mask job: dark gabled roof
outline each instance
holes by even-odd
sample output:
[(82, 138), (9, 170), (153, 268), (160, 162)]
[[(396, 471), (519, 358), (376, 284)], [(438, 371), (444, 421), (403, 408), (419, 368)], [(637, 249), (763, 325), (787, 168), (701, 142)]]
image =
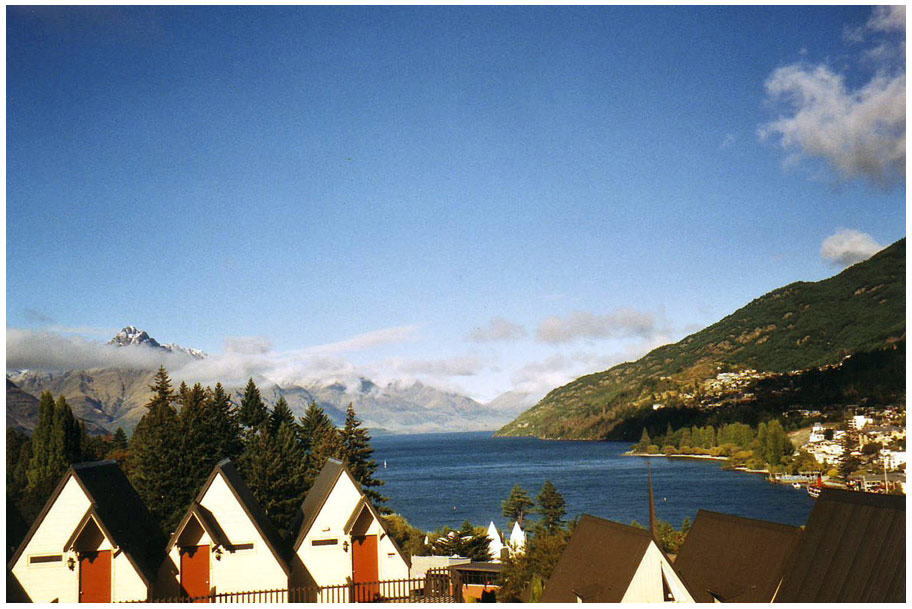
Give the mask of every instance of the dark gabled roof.
[(310, 529), (345, 468), (340, 460), (329, 458), (305, 497), (300, 510), (302, 517), (298, 535), (293, 546), (294, 550), (297, 551)]
[(452, 572), (475, 572), (500, 573), (503, 569), (503, 564), (496, 562), (471, 562), (467, 563), (462, 563), (450, 566), (449, 569)]
[(63, 477), (8, 564), (12, 568), (52, 507), (70, 476), (77, 480), (92, 505), (80, 524), (85, 524), (90, 515), (96, 518), (113, 545), (117, 546), (134, 566), (146, 585), (150, 586), (155, 582), (158, 569), (165, 557), (164, 549), (165, 539), (156, 523), (132, 485), (114, 461), (101, 461), (73, 465)]
[(905, 602), (905, 497), (824, 489), (813, 508), (799, 546), (789, 562), (775, 602)]
[[(221, 474), (232, 493), (265, 542), (285, 573), (290, 573), (290, 551), (240, 474), (230, 459), (224, 459), (217, 464), (199, 492), (191, 507), (182, 519), (168, 543), (165, 551), (170, 551), (191, 517), (195, 515), (211, 537), (228, 541), (227, 537), (209, 510), (203, 507), (200, 503), (217, 475)], [(228, 543), (222, 544), (230, 549)]]
[(308, 533), (340, 477), (344, 474), (349, 478), (361, 497), (344, 525), (343, 530), (347, 535), (364, 508), (368, 509), (376, 520), (382, 531), (390, 540), (398, 553), (410, 568), (411, 558), (403, 552), (394, 538), (389, 533), (384, 521), (377, 510), (363, 492), (361, 486), (340, 460), (329, 458), (302, 503), (299, 516), (300, 527), (293, 546), (293, 553), (297, 551)]
[(583, 515), (545, 585), (540, 602), (577, 602), (577, 593), (584, 593), (588, 602), (620, 602), (638, 568), (649, 545), (653, 541), (652, 534), (647, 530), (625, 525), (588, 515)]
[(703, 510), (699, 510), (674, 563), (675, 569), (686, 582), (697, 602), (713, 602), (714, 597), (726, 602), (771, 602), (785, 569), (785, 564), (800, 540), (800, 528)]

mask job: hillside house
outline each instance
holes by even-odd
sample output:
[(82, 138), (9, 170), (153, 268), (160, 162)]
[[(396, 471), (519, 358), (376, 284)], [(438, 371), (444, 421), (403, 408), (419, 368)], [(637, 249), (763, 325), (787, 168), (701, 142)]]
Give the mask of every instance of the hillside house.
[(228, 592), (283, 589), (288, 587), (291, 571), (286, 546), (251, 491), (230, 460), (226, 459), (217, 464), (176, 529), (165, 549), (175, 574), (173, 595), (196, 597)]
[(787, 560), (797, 546), (800, 536), (800, 528), (769, 522), (700, 510), (674, 562), (674, 567), (687, 584), (697, 602), (714, 602), (767, 603), (771, 601), (783, 576)]
[(801, 540), (786, 567), (784, 577), (773, 602), (801, 603), (814, 602), (837, 603), (872, 603), (905, 602), (905, 555), (906, 543), (905, 520), (905, 497), (845, 491), (825, 488), (815, 503)]
[(583, 514), (545, 586), (540, 602), (694, 602), (694, 597), (669, 559), (657, 544), (650, 531)]
[[(306, 577), (314, 584), (321, 586), (341, 585), (349, 582), (360, 583), (409, 578), (410, 563), (389, 534), (378, 512), (361, 490), (360, 485), (342, 463), (335, 459), (329, 459), (309, 491), (301, 507), (300, 524), (293, 548), (294, 553), (306, 568)], [(371, 592), (369, 587), (363, 587), (358, 590), (366, 598), (350, 599), (355, 601), (370, 600)], [(296, 585), (309, 585), (297, 573), (294, 577)]]
[(111, 602), (147, 599), (154, 594), (163, 576), (165, 539), (140, 497), (114, 461), (74, 464), (65, 474), (7, 565), (23, 591), (32, 602)]

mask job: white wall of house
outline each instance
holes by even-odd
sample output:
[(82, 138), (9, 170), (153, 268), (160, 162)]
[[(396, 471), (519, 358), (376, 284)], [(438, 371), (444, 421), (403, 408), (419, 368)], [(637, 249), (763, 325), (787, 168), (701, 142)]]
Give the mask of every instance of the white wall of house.
[(664, 602), (662, 576), (663, 572), (676, 602), (695, 602), (688, 592), (654, 542), (650, 542), (641, 562), (622, 599), (622, 603), (631, 603)]
[[(202, 538), (194, 545), (210, 545), (210, 586), (214, 588), (216, 593), (280, 589), (288, 587), (288, 577), (220, 473), (214, 479), (199, 503), (210, 511), (232, 545), (253, 543), (253, 548), (231, 552), (223, 550), (218, 561), (212, 551), (212, 541), (204, 531)], [(177, 543), (169, 552), (169, 558), (174, 566), (180, 580), (180, 561), (179, 548)]]
[[(352, 549), (351, 535), (345, 535), (344, 528), (361, 498), (360, 492), (351, 479), (343, 473), (338, 480), (305, 538), (297, 549), (297, 554), (319, 586), (343, 584), (352, 576)], [(366, 534), (379, 536), (378, 572), (380, 580), (409, 578), (408, 565), (396, 550), (390, 538), (384, 534), (378, 522), (374, 518)], [(314, 541), (326, 540), (337, 539), (334, 545), (313, 545)]]
[[(79, 571), (77, 554), (73, 552), (64, 553), (63, 548), (90, 507), (90, 501), (75, 478), (71, 476), (13, 567), (12, 571), (33, 602), (49, 602), (74, 603), (79, 601)], [(126, 555), (121, 553), (114, 557), (112, 568), (112, 601), (146, 599), (148, 592), (147, 587)], [(43, 556), (61, 555), (62, 561), (51, 563), (29, 564), (30, 556)], [(97, 549), (102, 550), (113, 549), (110, 541), (105, 539)], [(66, 564), (69, 557), (78, 563), (72, 572)]]

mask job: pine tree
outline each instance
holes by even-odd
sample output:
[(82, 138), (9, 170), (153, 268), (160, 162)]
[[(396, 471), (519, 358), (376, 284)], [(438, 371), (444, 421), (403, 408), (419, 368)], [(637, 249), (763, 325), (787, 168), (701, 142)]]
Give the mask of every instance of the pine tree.
[(342, 452), (343, 459), (353, 476), (361, 485), (362, 489), (374, 506), (384, 512), (388, 509), (380, 505), (388, 499), (380, 494), (375, 488), (384, 485), (384, 481), (374, 478), (378, 465), (372, 457), (373, 449), (370, 442), (371, 438), (367, 429), (361, 427), (362, 422), (356, 416), (352, 403), (347, 407), (345, 425), (341, 432)]
[(652, 442), (647, 430), (645, 426), (642, 431), (641, 438), (638, 444), (633, 448), (636, 450), (642, 452), (646, 452), (649, 446)]
[(184, 505), (189, 505), (198, 488), (206, 479), (217, 461), (217, 440), (208, 428), (206, 414), (207, 392), (198, 382), (190, 389), (183, 382), (177, 396), (181, 408), (178, 419), (180, 434), (182, 465), (179, 471), (185, 480), (176, 494), (175, 502)]
[(51, 464), (52, 447), (51, 447), (55, 405), (53, 395), (48, 391), (43, 391), (40, 397), (38, 408), (38, 420), (32, 436), (31, 447), (32, 455), (27, 475), (28, 481), (27, 494), (32, 503), (38, 503), (49, 496), (55, 483), (54, 474)]
[(205, 405), (207, 428), (216, 440), (216, 463), (226, 458), (234, 459), (242, 453), (243, 447), (241, 436), (241, 427), (237, 413), (233, 409), (228, 395), (221, 383), (217, 383)]
[(315, 439), (319, 438), (326, 428), (334, 427), (332, 421), (322, 408), (317, 405), (313, 400), (300, 420), (300, 425), (298, 429), (302, 445), (305, 451), (310, 451)]
[(268, 420), (269, 412), (262, 399), (260, 392), (252, 378), (250, 378), (244, 392), (238, 413), (241, 425), (249, 429), (257, 429)]
[(562, 520), (566, 512), (564, 499), (551, 482), (550, 480), (546, 480), (537, 498), (538, 506), (536, 512), (541, 515), (540, 526), (549, 533), (553, 533), (556, 530), (561, 527)]
[(502, 502), (502, 515), (512, 521), (518, 522), (522, 528), (525, 514), (535, 505), (527, 492), (517, 483), (512, 489), (509, 498)]
[(275, 436), (271, 435), (265, 424), (251, 434), (246, 450), (239, 460), (239, 468), (254, 495), (281, 534), (287, 538), (292, 534), (291, 528), (308, 488), (304, 480), (303, 455), (294, 430), (286, 423), (281, 425)]
[(269, 416), (269, 423), (270, 433), (275, 435), (282, 423), (288, 423), (293, 429), (296, 424), (294, 415), (290, 409), (284, 396), (280, 396), (277, 401), (272, 411)]
[(317, 427), (310, 443), (311, 449), (306, 453), (305, 462), (306, 485), (310, 488), (329, 458), (343, 459), (343, 446), (341, 433), (330, 422), (329, 426)]
[(129, 445), (128, 439), (122, 427), (118, 427), (113, 435), (110, 447), (111, 451), (120, 450), (126, 450)]
[(147, 411), (139, 422), (133, 434), (130, 453), (127, 465), (132, 476), (131, 481), (153, 516), (159, 521), (165, 534), (169, 534), (182, 516), (182, 485), (187, 483), (182, 471), (184, 460), (182, 453), (181, 428), (177, 412), (173, 405), (174, 395), (169, 377), (164, 367), (160, 367), (154, 385), (149, 387), (154, 393), (146, 405)]

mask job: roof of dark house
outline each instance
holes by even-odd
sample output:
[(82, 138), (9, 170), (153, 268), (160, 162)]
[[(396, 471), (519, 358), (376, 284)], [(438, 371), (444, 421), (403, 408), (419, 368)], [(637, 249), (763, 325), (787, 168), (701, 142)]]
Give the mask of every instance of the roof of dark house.
[(787, 560), (796, 547), (800, 537), (800, 528), (703, 510), (699, 510), (674, 563), (675, 569), (686, 582), (698, 602), (713, 602), (715, 598), (725, 602), (768, 602), (772, 600), (783, 574)]
[(610, 521), (588, 515), (583, 515), (545, 585), (540, 602), (577, 602), (577, 596), (588, 602), (620, 602), (637, 570), (645, 553), (653, 539), (652, 534), (647, 530)]
[(503, 563), (487, 562), (471, 562), (469, 563), (462, 563), (448, 567), (450, 571), (470, 572), (500, 573), (503, 569)]
[(154, 583), (160, 566), (165, 557), (165, 539), (160, 529), (136, 491), (114, 460), (74, 464), (63, 477), (8, 564), (12, 567), (41, 524), (72, 474), (86, 494), (91, 504), (90, 511), (100, 522), (113, 543), (127, 556), (147, 585)]
[(265, 541), (271, 552), (285, 572), (289, 572), (290, 566), (291, 550), (283, 540), (246, 483), (230, 459), (224, 459), (217, 464), (173, 534), (167, 546), (168, 551), (176, 543), (180, 534), (192, 515), (196, 515), (202, 525), (210, 534), (222, 539), (230, 541), (209, 510), (205, 509), (200, 503), (217, 475), (221, 473), (233, 495)]
[(905, 602), (905, 497), (824, 489), (813, 508), (801, 541), (788, 565), (775, 602)]

